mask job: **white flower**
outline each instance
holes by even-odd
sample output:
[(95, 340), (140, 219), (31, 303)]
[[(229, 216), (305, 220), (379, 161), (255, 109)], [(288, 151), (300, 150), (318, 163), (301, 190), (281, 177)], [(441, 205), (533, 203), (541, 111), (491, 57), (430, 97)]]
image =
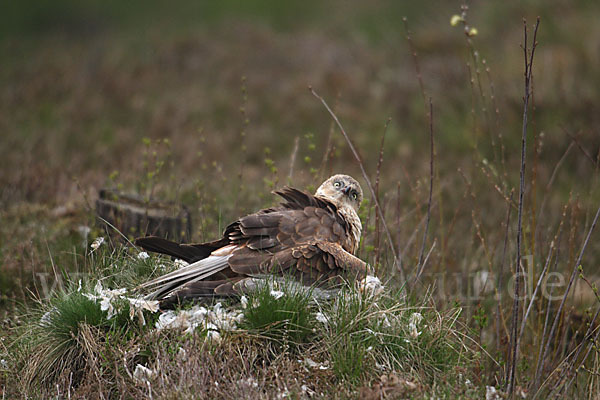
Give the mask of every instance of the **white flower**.
[(276, 290), (271, 290), (270, 294), (273, 298), (277, 300), (278, 299), (284, 296), (284, 292)]
[(370, 293), (373, 297), (379, 294), (383, 291), (384, 287), (378, 277), (373, 276), (369, 275), (359, 282), (359, 289), (363, 292)]
[(158, 330), (160, 330), (168, 328), (173, 328), (173, 324), (174, 324), (177, 318), (177, 316), (174, 311), (170, 310), (168, 310), (160, 315), (158, 321), (156, 322), (155, 327)]
[(4, 359), (0, 359), (0, 367), (4, 369), (8, 369), (8, 362)]
[(100, 280), (98, 280), (94, 288), (94, 291), (99, 295), (101, 295), (103, 291), (103, 289), (102, 284)]
[(307, 366), (314, 369), (317, 368), (321, 370), (326, 370), (330, 367), (325, 363), (320, 363), (316, 362), (310, 358), (305, 358), (303, 362)]
[(384, 328), (388, 328), (392, 326), (386, 314), (383, 315), (383, 320), (382, 325)]
[(254, 377), (250, 377), (246, 379), (241, 379), (238, 381), (238, 385), (239, 384), (250, 387), (256, 388), (259, 386), (258, 383)]
[(182, 361), (187, 361), (187, 353), (185, 349), (181, 347), (180, 346), (178, 352), (177, 357)]
[(176, 259), (174, 262), (174, 266), (178, 269), (182, 268), (189, 265), (190, 264), (185, 261), (180, 259)]
[(116, 313), (114, 307), (111, 302), (111, 299), (107, 297), (102, 298), (102, 299), (100, 303), (100, 307), (102, 311), (107, 311), (107, 319), (111, 319)]
[(134, 371), (133, 376), (133, 377), (135, 381), (144, 383), (148, 382), (152, 379), (155, 374), (155, 372), (141, 364), (137, 364)]
[(52, 310), (48, 311), (44, 314), (43, 315), (40, 320), (40, 325), (45, 326), (46, 326), (50, 325), (51, 321), (51, 316), (53, 311), (54, 313), (55, 309), (54, 307)]
[(321, 312), (317, 312), (315, 315), (316, 320), (326, 325), (328, 325), (328, 318)]
[(141, 298), (127, 298), (127, 299), (132, 307), (144, 310), (146, 310), (154, 313), (158, 311), (159, 309), (159, 302), (155, 300), (148, 300)]
[(419, 331), (418, 332), (417, 325), (423, 320), (423, 316), (420, 313), (416, 312), (410, 316), (409, 321), (409, 333), (411, 337), (416, 338), (423, 332)]
[(409, 323), (413, 324), (417, 324), (421, 322), (423, 319), (423, 317), (421, 313), (415, 312), (410, 316)]
[(150, 257), (148, 253), (146, 252), (140, 252), (139, 254), (138, 252), (137, 258), (141, 260), (145, 260), (149, 258)]
[(133, 319), (137, 314), (143, 326), (146, 322), (143, 313), (144, 309), (153, 313), (158, 312), (159, 308), (159, 302), (155, 300), (146, 300), (142, 298), (127, 298), (130, 304), (130, 319)]
[(219, 331), (234, 331), (243, 318), (243, 314), (238, 310), (227, 311), (222, 307), (221, 303), (217, 303), (211, 310), (197, 305), (188, 310), (180, 310), (176, 312), (171, 310), (165, 312), (160, 315), (155, 327), (157, 330), (168, 329), (184, 329), (184, 333), (192, 333), (197, 327), (203, 327), (209, 331), (207, 335), (207, 340), (220, 340), (220, 335)]
[(123, 297), (126, 292), (126, 288), (114, 289), (115, 290), (108, 289), (104, 289), (100, 281), (99, 280), (95, 286), (94, 290), (96, 294), (84, 293), (84, 296), (91, 300), (96, 301), (100, 300), (100, 307), (102, 311), (107, 311), (107, 318), (109, 319), (116, 314), (116, 311), (113, 304), (113, 301)]
[(486, 386), (486, 400), (500, 400), (501, 398), (499, 394), (494, 386)]
[(91, 247), (93, 251), (97, 250), (104, 242), (104, 237), (98, 237), (91, 243), (90, 247)]
[(207, 333), (206, 340), (218, 343), (221, 341), (221, 337), (219, 331), (215, 330), (208, 330)]
[(248, 298), (244, 295), (242, 295), (240, 299), (240, 302), (243, 309), (246, 309), (248, 305)]

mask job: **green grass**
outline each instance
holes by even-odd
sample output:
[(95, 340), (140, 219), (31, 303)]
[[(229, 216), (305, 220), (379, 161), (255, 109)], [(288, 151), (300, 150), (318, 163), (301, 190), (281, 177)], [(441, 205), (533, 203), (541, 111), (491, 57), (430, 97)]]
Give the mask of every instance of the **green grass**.
[[(408, 304), (401, 291), (376, 298), (354, 290), (348, 290), (340, 295), (330, 304), (326, 313), (328, 320), (325, 336), (331, 344), (330, 351), (333, 362), (333, 368), (338, 376), (351, 382), (359, 382), (369, 377), (378, 369), (406, 372), (418, 376), (424, 384), (430, 384), (452, 369), (466, 365), (473, 366), (476, 361), (475, 353), (456, 332), (460, 329), (456, 324), (461, 309), (449, 310), (443, 315), (431, 308)], [(428, 299), (420, 300), (426, 303)]]
[[(89, 269), (87, 273), (77, 273), (72, 275), (64, 269), (60, 278), (63, 286), (54, 290), (48, 298), (40, 298), (35, 306), (28, 306), (19, 313), (20, 324), (12, 329), (13, 341), (9, 348), (14, 355), (10, 361), (19, 368), (18, 381), (22, 388), (41, 390), (54, 386), (59, 379), (70, 373), (74, 375), (70, 378), (73, 385), (77, 386), (89, 370), (90, 357), (100, 357), (101, 347), (106, 346), (120, 345), (153, 326), (158, 316), (147, 311), (133, 312), (129, 303), (124, 296), (133, 296), (131, 292), (139, 282), (148, 278), (158, 267), (157, 259), (140, 260), (124, 247), (118, 245), (116, 249), (108, 250), (109, 244), (103, 244), (99, 249), (85, 255), (85, 267)], [(127, 283), (131, 293), (116, 295), (110, 301), (111, 308), (103, 310), (97, 287), (101, 279), (104, 288), (116, 288)]]
[[(398, 371), (410, 373), (414, 382), (428, 386), (438, 382), (443, 373), (457, 367), (466, 369), (475, 358), (476, 350), (459, 338), (461, 334), (449, 334), (454, 331), (457, 314), (442, 315), (431, 309), (407, 305), (401, 292), (377, 296), (368, 295), (348, 285), (330, 300), (314, 299), (314, 288), (303, 288), (289, 279), (264, 281), (248, 294), (246, 307), (234, 302), (225, 305), (227, 310), (241, 309), (243, 318), (235, 331), (221, 331), (220, 339), (214, 342), (203, 325), (184, 336), (177, 330), (155, 330), (154, 326), (160, 314), (143, 311), (145, 326), (137, 313), (130, 314), (130, 305), (126, 299), (116, 295), (110, 302), (112, 309), (101, 309), (103, 299), (89, 296), (99, 294), (98, 280), (104, 289), (124, 286), (131, 289), (141, 280), (151, 276), (164, 260), (157, 257), (139, 260), (123, 247), (106, 243), (84, 257), (91, 273), (75, 283), (65, 272), (66, 286), (61, 290), (16, 314), (19, 325), (12, 329), (13, 340), (3, 356), (16, 368), (6, 372), (6, 381), (24, 391), (45, 396), (67, 381), (73, 390), (85, 393), (91, 382), (103, 383), (105, 393), (130, 393), (139, 383), (133, 375), (126, 380), (132, 385), (129, 389), (119, 376), (127, 373), (117, 360), (125, 354), (125, 369), (132, 370), (140, 363), (152, 369), (160, 365), (164, 380), (174, 379), (175, 375), (166, 365), (179, 362), (183, 354), (196, 360), (204, 351), (211, 355), (211, 363), (229, 363), (220, 356), (231, 350), (247, 355), (249, 364), (238, 366), (248, 373), (260, 367), (261, 363), (275, 364), (285, 359), (305, 365), (308, 376), (327, 375), (325, 382), (349, 383), (349, 393), (357, 390), (385, 371)], [(416, 325), (422, 334), (412, 336), (408, 321), (418, 311), (425, 318)], [(190, 342), (201, 343), (191, 350), (187, 347)], [(332, 390), (326, 385), (317, 390)], [(209, 313), (213, 306), (207, 305)]]
[[(0, 14), (0, 104), (5, 118), (0, 118), (0, 304), (1, 326), (0, 357), (10, 362), (0, 368), (0, 388), (14, 398), (31, 389), (32, 397), (68, 396), (70, 368), (80, 383), (76, 390), (81, 398), (102, 390), (106, 397), (148, 398), (148, 386), (131, 378), (137, 363), (162, 371), (151, 383), (154, 397), (172, 397), (172, 387), (182, 388), (182, 396), (211, 398), (276, 397), (285, 392), (308, 396), (302, 385), (324, 397), (357, 397), (363, 388), (388, 387), (390, 376), (417, 381), (420, 394), (397, 392), (397, 397), (482, 398), (486, 384), (503, 389), (510, 327), (510, 269), (514, 268), (516, 211), (508, 200), (519, 180), (522, 80), (522, 17), (543, 16), (534, 66), (535, 108), (530, 114), (527, 154), (523, 252), (533, 256), (531, 276), (537, 280), (552, 241), (559, 250), (549, 269), (567, 277), (600, 199), (595, 105), (600, 103), (597, 67), (598, 3), (581, 0), (566, 7), (561, 0), (470, 4), (468, 20), (480, 33), (470, 39), (479, 61), (474, 61), (462, 29), (449, 24), (450, 16), (460, 12), (459, 5), (437, 0), (416, 4), (387, 1), (373, 3), (239, 2), (160, 4), (61, 0), (50, 4), (14, 2)], [(418, 262), (428, 197), (429, 171), (428, 119), (401, 17), (407, 16), (427, 98), (431, 95), (436, 152), (432, 214), (424, 251), (432, 251), (422, 279), (406, 300), (398, 290), (403, 284), (381, 228), (376, 230), (373, 201), (360, 209), (364, 232), (359, 256), (372, 264), (381, 255), (378, 275), (388, 281), (385, 294), (374, 300), (348, 288), (343, 296), (317, 306), (298, 294), (277, 299), (260, 289), (240, 331), (223, 334), (221, 343), (207, 343), (202, 327), (188, 335), (153, 331), (155, 314), (146, 314), (145, 328), (127, 314), (96, 318), (94, 308), (75, 291), (81, 278), (83, 291), (92, 293), (99, 279), (105, 288), (132, 287), (173, 267), (165, 258), (138, 259), (137, 251), (120, 246), (120, 238), (90, 253), (89, 242), (103, 233), (95, 226), (94, 201), (98, 188), (108, 186), (185, 204), (193, 214), (193, 241), (214, 240), (231, 220), (275, 201), (268, 191), (285, 184), (311, 189), (332, 172), (346, 172), (360, 178), (360, 169), (322, 106), (304, 89), (310, 84), (330, 103), (357, 147), (370, 177), (374, 178), (385, 121), (392, 118), (386, 137), (379, 192), (393, 243), (409, 276)], [(549, 394), (565, 358), (581, 344), (592, 343), (582, 337), (598, 304), (587, 286), (567, 298), (552, 354), (544, 363), (544, 375), (554, 374), (540, 395)], [(524, 331), (518, 372), (519, 386), (530, 387), (546, 315), (546, 300), (538, 297)], [(597, 350), (593, 347), (570, 392), (580, 398), (598, 382)], [(42, 359), (58, 368), (47, 378), (56, 384), (52, 392), (37, 380), (23, 381), (26, 356), (31, 372)], [(600, 258), (600, 244), (594, 235), (582, 260), (585, 275), (594, 283), (593, 268)], [(70, 366), (58, 363), (43, 343), (45, 337), (77, 362)], [(41, 316), (54, 307), (65, 310), (51, 327), (38, 327)], [(408, 323), (415, 312), (423, 315), (421, 334), (412, 338)], [(486, 292), (478, 296), (474, 282), (483, 272), (490, 273)], [(506, 212), (512, 206), (505, 260), (503, 254)], [(504, 268), (504, 284), (496, 286), (501, 264)], [(87, 241), (79, 232), (83, 225), (91, 230)], [(550, 316), (555, 317), (557, 302), (550, 302)], [(562, 218), (563, 235), (553, 237)], [(307, 357), (324, 369), (307, 366)], [(433, 298), (420, 288), (433, 287)], [(321, 311), (329, 324), (315, 319)], [(246, 383), (256, 378), (260, 389)]]
[(252, 332), (286, 344), (300, 344), (308, 341), (313, 334), (313, 328), (316, 322), (309, 304), (312, 298), (312, 289), (298, 289), (298, 285), (289, 279), (281, 281), (268, 280), (259, 284), (258, 288), (249, 295), (247, 306), (244, 310), (244, 320), (243, 327)]

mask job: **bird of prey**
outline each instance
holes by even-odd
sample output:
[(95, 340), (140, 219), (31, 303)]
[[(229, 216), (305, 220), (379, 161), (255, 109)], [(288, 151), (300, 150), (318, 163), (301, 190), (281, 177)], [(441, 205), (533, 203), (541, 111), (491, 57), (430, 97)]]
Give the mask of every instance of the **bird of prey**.
[(280, 276), (287, 275), (304, 285), (315, 285), (320, 288), (332, 288), (347, 280), (366, 278), (369, 267), (365, 262), (354, 256), (359, 244), (362, 226), (357, 211), (363, 197), (362, 189), (355, 179), (347, 175), (337, 174), (324, 181), (314, 195), (291, 187), (285, 187), (275, 193), (284, 199), (277, 207), (264, 209), (239, 219), (227, 226), (221, 239), (201, 244), (179, 244), (153, 236), (136, 239), (135, 244), (149, 251), (166, 254), (191, 264), (145, 283), (142, 287), (154, 290), (146, 299), (160, 300), (162, 306), (172, 305), (187, 299), (242, 294), (253, 279), (271, 275)]

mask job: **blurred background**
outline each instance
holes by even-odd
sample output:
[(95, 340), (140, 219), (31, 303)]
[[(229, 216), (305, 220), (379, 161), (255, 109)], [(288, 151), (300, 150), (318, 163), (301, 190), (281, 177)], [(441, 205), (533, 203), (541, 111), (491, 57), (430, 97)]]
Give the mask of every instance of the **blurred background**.
[[(0, 16), (0, 263), (0, 285), (4, 304), (23, 296), (39, 271), (50, 271), (52, 263), (68, 270), (76, 267), (85, 245), (98, 233), (93, 204), (102, 187), (187, 206), (193, 216), (193, 240), (213, 239), (235, 217), (274, 202), (269, 190), (287, 184), (312, 189), (334, 171), (355, 175), (367, 190), (358, 165), (322, 104), (307, 89), (310, 84), (334, 110), (357, 147), (372, 181), (380, 170), (379, 194), (396, 252), (402, 255), (406, 270), (412, 271), (419, 257), (428, 199), (430, 165), (428, 99), (432, 98), (435, 145), (435, 170), (431, 225), (425, 249), (431, 252), (427, 273), (497, 270), (500, 261), (511, 192), (518, 187), (523, 87), (523, 16), (531, 28), (536, 16), (542, 16), (534, 72), (528, 148), (525, 245), (536, 266), (542, 259), (567, 203), (570, 238), (564, 236), (568, 269), (600, 197), (597, 183), (600, 88), (600, 2), (555, 0), (486, 2), (432, 1), (217, 1), (81, 1), (57, 0), (50, 2), (7, 2)], [(361, 214), (366, 231), (361, 257), (394, 269), (371, 200), (366, 201)], [(596, 269), (600, 247), (595, 240), (588, 250), (588, 262)], [(384, 132), (383, 163), (377, 167)], [(513, 259), (514, 247), (509, 247), (507, 259)], [(452, 15), (461, 16), (452, 27)], [(512, 213), (511, 238), (516, 218)]]

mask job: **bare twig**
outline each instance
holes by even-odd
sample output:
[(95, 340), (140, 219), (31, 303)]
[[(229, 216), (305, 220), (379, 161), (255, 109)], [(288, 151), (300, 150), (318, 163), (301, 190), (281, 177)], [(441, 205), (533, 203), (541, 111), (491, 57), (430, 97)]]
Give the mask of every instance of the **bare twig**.
[[(424, 259), (423, 263), (423, 267), (421, 269), (421, 273), (428, 261), (431, 254), (435, 248), (437, 243), (437, 239), (436, 241), (435, 239), (430, 249)], [(418, 277), (417, 275), (417, 279), (421, 278), (420, 277), (420, 273)]]
[(396, 256), (396, 254), (390, 232), (388, 228), (372, 184), (366, 172), (361, 158), (335, 113), (331, 109), (323, 98), (315, 92), (311, 85), (309, 86), (309, 90), (313, 96), (319, 99), (336, 123), (359, 165), (362, 175), (366, 182), (372, 197), (376, 206), (376, 209), (381, 219), (382, 225), (385, 231), (390, 248), (394, 257), (394, 265), (397, 266), (401, 273), (401, 278), (404, 279), (405, 274), (401, 263), (399, 263), (400, 258)]
[[(538, 221), (541, 217), (547, 200), (547, 196), (560, 168), (561, 167), (574, 144), (575, 143), (571, 142), (555, 166), (552, 173), (550, 178), (546, 184), (544, 196), (538, 213)], [(536, 226), (536, 231), (539, 230), (539, 226), (540, 225)]]
[[(501, 259), (500, 269), (498, 277), (497, 287), (496, 290), (501, 292), (502, 288), (503, 278), (505, 263), (505, 258), (508, 242), (510, 219), (511, 214), (513, 197), (514, 191), (511, 191), (510, 197), (510, 201), (508, 202), (505, 233), (503, 249)], [(496, 325), (496, 343), (497, 351), (500, 347), (500, 323), (501, 301), (501, 297), (497, 292), (497, 302)]]
[[(383, 161), (383, 156), (385, 140), (386, 135), (391, 119), (389, 117), (385, 125), (383, 134), (381, 140), (379, 155), (376, 172), (375, 193), (377, 198), (379, 204), (379, 192), (380, 174), (381, 168)], [(380, 232), (379, 228), (380, 220), (380, 213), (376, 210), (375, 219), (375, 273), (377, 273), (379, 267), (381, 251), (380, 250)], [(381, 213), (383, 216), (383, 209)]]
[[(521, 251), (523, 232), (522, 233), (523, 205), (525, 186), (525, 172), (526, 148), (529, 100), (531, 93), (532, 66), (535, 50), (537, 46), (536, 40), (540, 19), (538, 16), (535, 25), (531, 53), (528, 52), (527, 43), (527, 27), (526, 20), (523, 21), (524, 29), (524, 42), (523, 47), (525, 67), (525, 89), (523, 111), (523, 119), (521, 143), (521, 156), (520, 179), (518, 210), (517, 235), (517, 252), (515, 269), (518, 273), (521, 265)], [(508, 395), (512, 398), (514, 394), (516, 364), (518, 360), (518, 338), (520, 286), (520, 281), (517, 273), (515, 277), (515, 296), (513, 302), (513, 316), (511, 338), (511, 353), (509, 358), (508, 379)]]
[(411, 33), (408, 27), (408, 21), (406, 17), (403, 17), (402, 20), (404, 24), (406, 35), (406, 39), (409, 45), (410, 50), (414, 64), (415, 70), (421, 93), (424, 103), (426, 98), (424, 86), (417, 53), (413, 43)]
[(594, 167), (596, 166), (596, 162), (593, 158), (588, 152), (582, 144), (581, 144), (576, 136), (571, 134), (567, 129), (561, 126), (561, 128), (565, 133), (577, 146), (587, 159), (591, 162)]
[(431, 98), (429, 98), (429, 122), (430, 144), (430, 181), (428, 202), (425, 226), (424, 231), (423, 238), (416, 275), (416, 279), (419, 279), (424, 265), (423, 262), (424, 252), (426, 244), (429, 225), (431, 212), (432, 197), (434, 176), (434, 147), (433, 124), (433, 107)]

